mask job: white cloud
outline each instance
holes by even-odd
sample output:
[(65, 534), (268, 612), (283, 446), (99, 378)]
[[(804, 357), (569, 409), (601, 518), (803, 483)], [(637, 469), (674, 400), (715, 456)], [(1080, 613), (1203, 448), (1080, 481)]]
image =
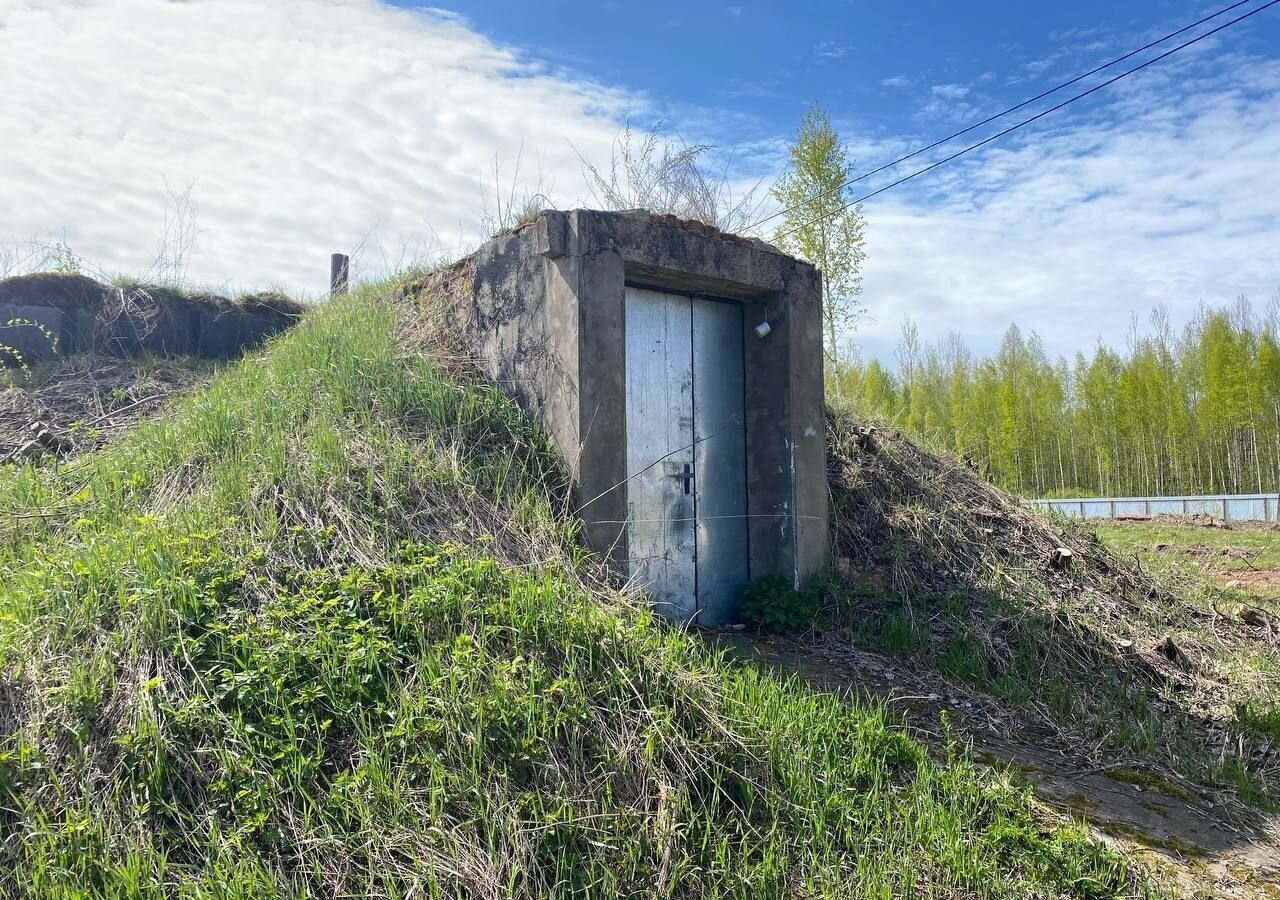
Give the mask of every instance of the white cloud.
[[(1006, 141), (936, 171), (867, 205), (869, 249), (865, 299), (875, 320), (857, 336), (867, 355), (890, 359), (903, 314), (912, 316), (931, 340), (958, 329), (977, 350), (991, 351), (1011, 321), (1041, 334), (1050, 353), (1090, 352), (1099, 336), (1119, 347), (1135, 311), (1143, 318), (1157, 302), (1169, 306), (1176, 323), (1188, 320), (1200, 301), (1227, 302), (1244, 293), (1261, 305), (1280, 287), (1280, 169), (1280, 61), (1215, 54), (1202, 60), (1187, 59), (1151, 78), (1126, 80), (1098, 107), (1073, 106)], [(894, 178), (928, 162), (926, 157), (894, 171)], [(931, 158), (964, 146), (959, 141)], [(888, 173), (868, 189), (892, 179)]]
[[(76, 0), (0, 0), (0, 198), (0, 242), (63, 233), (73, 249), (110, 271), (137, 272), (148, 266), (164, 214), (165, 182), (180, 189), (194, 180), (202, 230), (190, 273), (200, 283), (323, 288), (329, 252), (354, 246), (371, 228), (395, 258), (401, 236), (436, 234), (449, 250), (478, 239), (482, 184), (497, 152), (507, 179), (523, 143), (522, 180), (543, 173), (559, 203), (590, 202), (571, 143), (596, 159), (606, 159), (621, 120), (667, 112), (641, 92), (594, 84), (484, 38), (454, 15), (394, 9), (373, 0)], [(1089, 349), (1100, 334), (1120, 344), (1132, 314), (1165, 302), (1177, 320), (1186, 318), (1201, 299), (1224, 302), (1243, 292), (1262, 302), (1280, 286), (1280, 173), (1280, 62), (1228, 52), (1228, 43), (1207, 43), (1036, 125), (1033, 129), (868, 202), (867, 303), (875, 320), (857, 338), (888, 361), (902, 316), (910, 313), (930, 340), (959, 329), (977, 350), (991, 350), (1010, 321), (1041, 334), (1052, 353)], [(861, 168), (871, 168), (950, 130), (963, 110), (969, 122), (996, 101), (982, 88), (923, 83), (899, 96), (918, 101), (919, 136), (859, 130), (856, 120), (838, 122)], [(727, 109), (678, 109), (672, 120), (691, 140), (725, 144), (745, 187), (779, 163), (791, 134), (762, 133), (759, 122)], [(954, 148), (949, 147), (858, 186), (873, 189)], [(882, 80), (885, 87), (911, 88), (905, 75)]]
[(911, 86), (912, 82), (910, 78), (905, 75), (897, 75), (889, 77), (880, 80), (881, 86), (900, 89)]
[(848, 47), (840, 44), (833, 40), (825, 40), (817, 44), (814, 49), (815, 55), (820, 63), (827, 60), (839, 59), (845, 56), (848, 51)]
[(644, 97), (567, 76), (475, 34), (463, 20), (445, 13), (398, 10), (370, 0), (307, 0), (167, 2), (163, 0), (0, 0), (0, 80), (7, 96), (0, 109), (0, 242), (64, 233), (73, 250), (109, 271), (136, 272), (147, 268), (164, 215), (165, 182), (180, 189), (194, 180), (201, 232), (190, 274), (201, 283), (251, 285), (277, 283), (323, 290), (327, 253), (354, 246), (372, 228), (395, 255), (401, 237), (434, 235), (449, 248), (477, 237), (482, 183), (497, 153), (508, 179), (523, 145), (521, 179), (534, 180), (541, 169), (564, 203), (584, 199), (580, 168), (571, 144), (590, 156), (606, 156), (621, 119), (646, 109)]
[(958, 84), (940, 84), (931, 86), (931, 92), (934, 96), (944, 100), (958, 100), (963, 98), (968, 95), (970, 89), (966, 86)]

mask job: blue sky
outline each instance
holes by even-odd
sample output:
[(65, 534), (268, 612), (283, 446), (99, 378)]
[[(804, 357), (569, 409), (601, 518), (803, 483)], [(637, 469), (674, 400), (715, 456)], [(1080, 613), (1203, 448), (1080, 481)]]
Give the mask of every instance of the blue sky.
[[(860, 166), (873, 166), (1065, 79), (1217, 8), (1181, 0), (1119, 4), (789, 3), (444, 3), (442, 8), (364, 0), (0, 0), (0, 79), (11, 98), (1, 109), (0, 171), (0, 269), (20, 265), (26, 248), (58, 239), (107, 272), (145, 273), (155, 257), (171, 192), (189, 189), (199, 211), (198, 241), (189, 254), (189, 278), (219, 288), (277, 285), (313, 295), (322, 289), (329, 250), (352, 249), (365, 273), (470, 250), (479, 239), (498, 184), (544, 190), (562, 208), (594, 202), (578, 156), (606, 163), (622, 123), (664, 120), (686, 140), (715, 143), (740, 185), (770, 184), (785, 163), (785, 146), (808, 103), (827, 107)], [(1011, 320), (1039, 333), (1052, 354), (1089, 351), (1100, 337), (1117, 346), (1157, 302), (1180, 324), (1203, 302), (1226, 303), (1245, 293), (1261, 308), (1280, 288), (1280, 26), (1279, 6), (1017, 135), (867, 203), (866, 319), (852, 338), (865, 353), (889, 360), (904, 315), (918, 321), (923, 339), (941, 340), (954, 330), (979, 352), (991, 351)]]
[[(789, 130), (804, 107), (816, 100), (859, 129), (891, 135), (910, 133), (929, 125), (910, 90), (950, 84), (973, 86), (984, 98), (1011, 103), (1023, 99), (1027, 89), (1088, 67), (1120, 48), (1136, 46), (1148, 30), (1195, 20), (1210, 7), (1192, 2), (1029, 4), (1008, 2), (961, 3), (813, 2), (730, 4), (657, 0), (643, 3), (457, 3), (440, 5), (465, 16), (483, 33), (501, 42), (519, 45), (548, 62), (608, 83), (638, 88), (671, 105), (739, 113), (766, 134)], [(1254, 24), (1250, 42), (1274, 51), (1280, 41), (1280, 15)]]
[[(775, 135), (793, 130), (800, 114), (811, 102), (821, 102), (846, 128), (865, 136), (934, 136), (950, 132), (955, 114), (938, 115), (935, 102), (965, 91), (963, 108), (984, 114), (1010, 105), (1227, 4), (1228, 0), (1210, 4), (1173, 0), (1118, 4), (1093, 0), (1068, 4), (889, 2), (708, 3), (656, 1), (642, 3), (455, 3), (442, 6), (466, 17), (482, 33), (574, 74), (645, 92), (659, 105), (692, 118), (705, 112), (716, 125), (734, 122), (739, 140)], [(1231, 47), (1273, 57), (1280, 53), (1280, 12), (1260, 15), (1230, 31)], [(1075, 107), (1074, 114), (1109, 103), (1105, 94)]]

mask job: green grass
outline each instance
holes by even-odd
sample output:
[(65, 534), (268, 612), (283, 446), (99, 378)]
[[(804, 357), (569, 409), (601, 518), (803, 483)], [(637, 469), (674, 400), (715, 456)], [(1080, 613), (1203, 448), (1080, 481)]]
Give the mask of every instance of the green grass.
[[(1159, 523), (1095, 523), (1098, 537), (1112, 550), (1138, 559), (1142, 565), (1161, 574), (1179, 576), (1209, 606), (1215, 596), (1222, 594), (1223, 578), (1205, 577), (1230, 571), (1248, 573), (1252, 570), (1280, 571), (1280, 531), (1236, 526), (1226, 529)], [(1276, 615), (1280, 615), (1280, 579), (1274, 584), (1250, 584), (1249, 593)], [(1236, 601), (1248, 600), (1243, 591), (1233, 594)]]
[[(1181, 609), (1160, 608), (1160, 617), (1177, 628), (1180, 636), (1195, 641), (1203, 658), (1218, 671), (1229, 695), (1224, 719), (1253, 746), (1263, 741), (1280, 742), (1280, 665), (1271, 638), (1255, 633), (1251, 639), (1243, 638), (1237, 612), (1243, 607), (1255, 607), (1280, 623), (1280, 587), (1248, 580), (1243, 588), (1231, 586), (1227, 571), (1249, 575), (1251, 570), (1280, 571), (1280, 531), (1236, 525), (1229, 529), (1160, 523), (1092, 523), (1100, 540), (1112, 551), (1135, 561), (1184, 603)], [(1244, 760), (1225, 757), (1216, 765), (1215, 777), (1237, 789), (1241, 796), (1271, 811), (1280, 809), (1276, 788), (1252, 777)]]
[(58, 468), (6, 468), (0, 490), (0, 896), (47, 898), (230, 898), (515, 896), (834, 897), (1125, 897), (1146, 893), (1124, 861), (1072, 828), (1046, 820), (1022, 785), (974, 766), (956, 746), (934, 761), (877, 707), (854, 705), (728, 659), (660, 622), (598, 582), (556, 497), (561, 475), (541, 436), (495, 390), (447, 375), (397, 342), (397, 314), (374, 298), (388, 289), (373, 287), (311, 315), (295, 330), (101, 451)]
[(1098, 522), (1092, 524), (1101, 539), (1112, 549), (1134, 552), (1151, 552), (1156, 545), (1164, 544), (1175, 551), (1191, 547), (1228, 548), (1239, 548), (1250, 552), (1250, 563), (1258, 569), (1280, 569), (1280, 531), (1236, 526), (1226, 529), (1174, 524), (1148, 523), (1114, 523)]
[[(986, 589), (917, 596), (909, 602), (860, 578), (847, 583), (834, 579), (828, 588), (827, 626), (846, 630), (859, 646), (892, 656), (911, 658), (936, 672), (1011, 704), (1030, 705), (1070, 735), (1082, 735), (1108, 758), (1136, 758), (1212, 789), (1229, 788), (1249, 803), (1270, 811), (1280, 808), (1275, 765), (1258, 766), (1252, 751), (1280, 734), (1280, 667), (1271, 644), (1265, 640), (1237, 639), (1212, 616), (1214, 604), (1235, 593), (1179, 578), (1167, 580), (1168, 592), (1156, 597), (1132, 596), (1121, 617), (1094, 615), (1086, 605), (1056, 607), (1046, 598), (1007, 589), (996, 580)], [(1113, 641), (1130, 638), (1142, 650), (1171, 633), (1182, 647), (1192, 647), (1203, 671), (1194, 690), (1209, 686), (1214, 691), (1188, 703), (1187, 691), (1162, 685), (1127, 668)], [(1203, 718), (1208, 709), (1231, 735), (1225, 746), (1208, 745)], [(1160, 560), (1147, 560), (1141, 564), (1151, 573)]]

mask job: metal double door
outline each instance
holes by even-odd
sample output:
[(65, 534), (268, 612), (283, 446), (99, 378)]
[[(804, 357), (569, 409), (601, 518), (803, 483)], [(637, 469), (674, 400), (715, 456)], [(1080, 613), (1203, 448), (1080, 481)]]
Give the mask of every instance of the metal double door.
[(722, 624), (734, 620), (737, 593), (748, 578), (747, 510), (744, 399), (743, 309), (736, 303), (628, 287), (625, 298), (626, 356), (626, 439), (628, 474), (628, 554), (632, 578), (646, 589), (663, 616), (704, 625)]

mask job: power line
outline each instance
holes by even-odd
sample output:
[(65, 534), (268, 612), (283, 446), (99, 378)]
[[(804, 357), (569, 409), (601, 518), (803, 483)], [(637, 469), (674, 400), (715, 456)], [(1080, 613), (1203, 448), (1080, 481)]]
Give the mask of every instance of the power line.
[(752, 224), (751, 229), (866, 179), (995, 121), (1103, 71), (1184, 33), (1249, 3), (1254, 0), (1238, 0), (1236, 2), (1177, 30), (1164, 35), (1146, 44), (1053, 87), (1015, 105), (867, 172), (770, 215)]
[[(954, 160), (1109, 86), (1254, 15), (1276, 5), (1280, 0), (1270, 0), (1263, 5), (1172, 48), (1097, 85), (948, 156), (880, 188), (841, 205), (835, 210), (779, 233), (780, 238), (850, 207), (880, 194)], [(796, 209), (825, 195), (820, 194), (791, 208)], [(872, 172), (844, 184), (841, 188), (876, 173)], [(874, 171), (881, 171), (889, 166), (884, 166)]]

